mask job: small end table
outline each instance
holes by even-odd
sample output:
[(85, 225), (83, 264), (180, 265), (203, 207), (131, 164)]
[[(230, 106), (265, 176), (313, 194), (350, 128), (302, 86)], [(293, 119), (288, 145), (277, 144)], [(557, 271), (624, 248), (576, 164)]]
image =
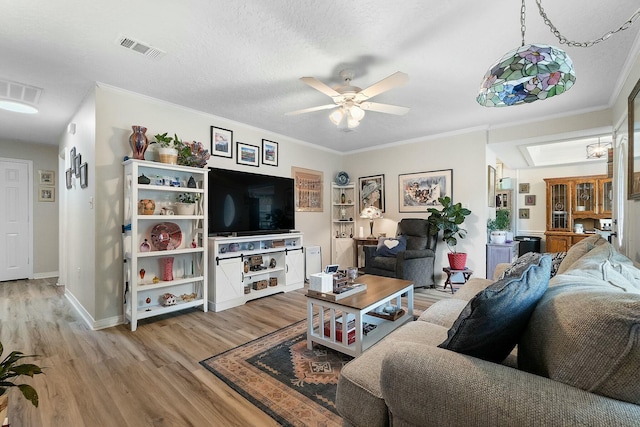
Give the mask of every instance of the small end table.
[(464, 278), (464, 282), (455, 282), (455, 284), (463, 284), (467, 282), (473, 273), (473, 270), (466, 268), (462, 270), (454, 270), (449, 267), (444, 267), (443, 270), (447, 275), (444, 286), (445, 290), (448, 284), (451, 289), (452, 295), (454, 292), (453, 286), (454, 282), (451, 282), (451, 276), (458, 273), (462, 274)]

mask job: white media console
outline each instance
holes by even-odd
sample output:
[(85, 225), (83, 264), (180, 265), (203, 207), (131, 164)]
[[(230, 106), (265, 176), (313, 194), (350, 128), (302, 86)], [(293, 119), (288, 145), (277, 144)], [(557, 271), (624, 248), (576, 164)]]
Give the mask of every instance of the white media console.
[(208, 308), (216, 312), (241, 305), (250, 300), (282, 292), (287, 292), (304, 287), (304, 265), (305, 265), (302, 233), (291, 233), (258, 235), (238, 237), (209, 237), (209, 295)]

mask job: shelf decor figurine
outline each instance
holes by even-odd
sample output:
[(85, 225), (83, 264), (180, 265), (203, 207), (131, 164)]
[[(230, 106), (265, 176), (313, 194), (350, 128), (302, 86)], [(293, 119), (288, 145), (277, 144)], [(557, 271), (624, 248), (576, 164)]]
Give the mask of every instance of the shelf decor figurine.
[(143, 126), (133, 125), (132, 128), (133, 132), (129, 138), (129, 142), (133, 152), (133, 158), (140, 160), (145, 160), (144, 154), (149, 145), (148, 139), (146, 135), (147, 128)]

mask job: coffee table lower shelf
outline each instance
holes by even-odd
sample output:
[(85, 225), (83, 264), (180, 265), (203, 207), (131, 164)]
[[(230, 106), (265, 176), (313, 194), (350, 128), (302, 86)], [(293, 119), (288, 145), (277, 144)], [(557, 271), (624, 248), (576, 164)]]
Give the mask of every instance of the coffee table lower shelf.
[[(338, 303), (307, 296), (308, 319), (307, 338), (307, 345), (310, 350), (315, 342), (316, 343), (333, 349), (342, 353), (356, 357), (379, 341), (394, 330), (413, 319), (413, 284), (408, 286), (370, 304), (362, 307), (355, 307), (347, 305), (350, 298), (346, 298)], [(403, 306), (401, 296), (406, 293), (406, 304), (403, 308), (404, 314), (395, 320), (388, 320), (366, 314), (389, 302), (399, 307)], [(355, 329), (349, 344), (349, 333), (336, 333), (336, 323), (341, 323), (344, 318), (355, 319)], [(365, 334), (362, 329), (365, 323), (375, 325), (374, 329)], [(326, 323), (329, 327), (328, 335), (325, 330)]]

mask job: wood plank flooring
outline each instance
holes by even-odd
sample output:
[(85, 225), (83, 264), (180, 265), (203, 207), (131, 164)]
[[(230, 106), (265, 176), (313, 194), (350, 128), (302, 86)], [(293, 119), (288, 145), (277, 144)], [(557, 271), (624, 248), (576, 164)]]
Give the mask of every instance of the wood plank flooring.
[[(90, 330), (64, 297), (64, 288), (55, 286), (55, 279), (0, 282), (0, 337), (6, 352), (16, 350), (39, 356), (32, 360), (44, 368), (45, 374), (24, 381), (33, 385), (39, 393), (40, 406), (36, 409), (14, 389), (10, 393), (9, 417), (12, 427), (43, 426), (139, 427), (150, 426), (278, 426), (274, 420), (240, 396), (200, 365), (200, 361), (305, 318), (306, 314), (305, 290), (276, 295), (250, 302), (243, 306), (217, 313), (192, 309), (140, 322), (136, 332), (131, 332), (126, 324), (98, 331)], [(423, 310), (436, 300), (451, 297), (449, 292), (437, 290), (416, 290), (415, 307)]]

